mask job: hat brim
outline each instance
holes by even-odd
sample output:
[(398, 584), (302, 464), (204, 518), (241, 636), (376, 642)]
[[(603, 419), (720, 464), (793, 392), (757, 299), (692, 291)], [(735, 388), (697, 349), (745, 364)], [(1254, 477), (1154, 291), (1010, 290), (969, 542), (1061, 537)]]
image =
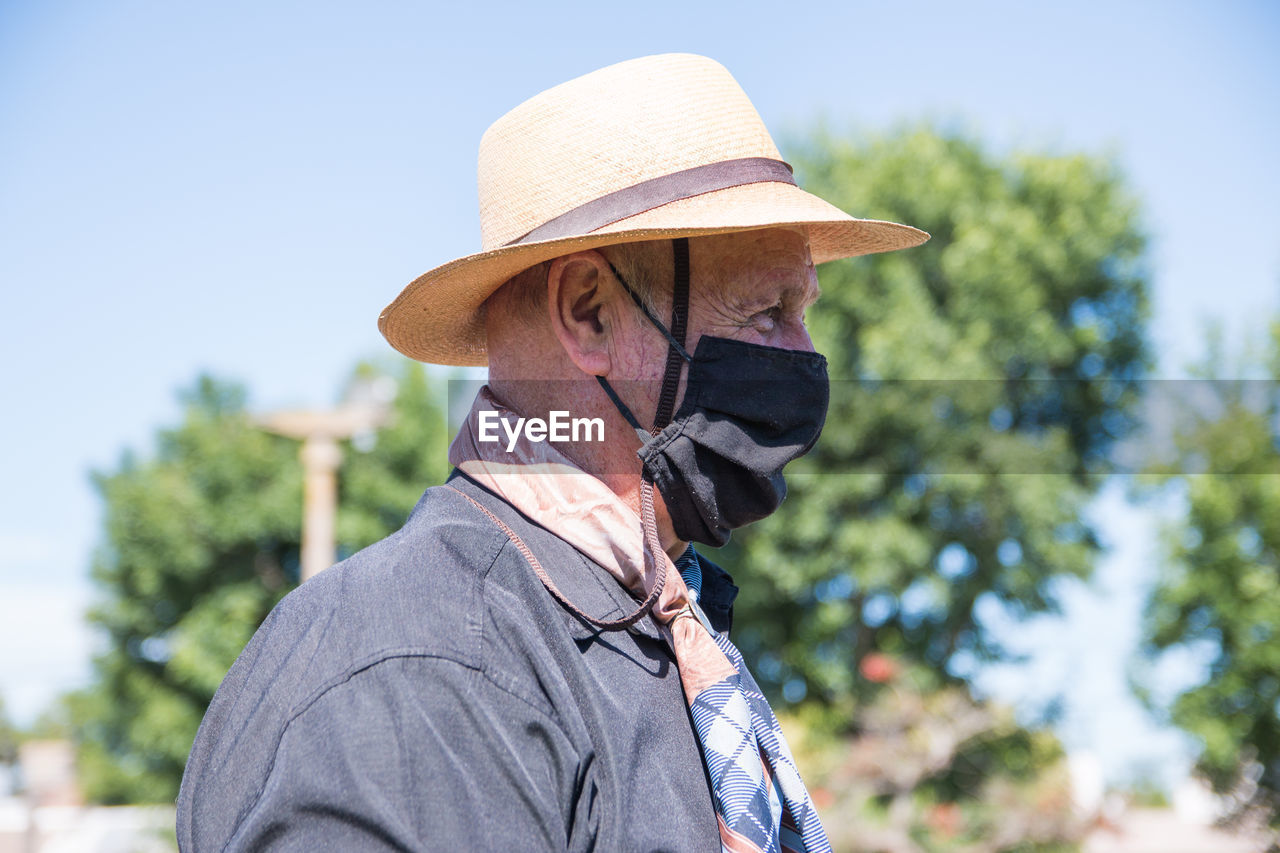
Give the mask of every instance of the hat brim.
[(488, 364), (482, 305), (508, 279), (533, 265), (574, 252), (620, 243), (678, 237), (692, 237), (778, 227), (805, 226), (814, 263), (912, 247), (929, 240), (929, 234), (909, 226), (880, 220), (855, 219), (822, 199), (789, 184), (770, 182), (737, 186), (675, 201), (603, 227), (588, 234), (498, 248), (473, 254), (436, 267), (413, 280), (382, 313), (377, 325), (393, 348), (418, 361), (448, 365), (482, 366)]

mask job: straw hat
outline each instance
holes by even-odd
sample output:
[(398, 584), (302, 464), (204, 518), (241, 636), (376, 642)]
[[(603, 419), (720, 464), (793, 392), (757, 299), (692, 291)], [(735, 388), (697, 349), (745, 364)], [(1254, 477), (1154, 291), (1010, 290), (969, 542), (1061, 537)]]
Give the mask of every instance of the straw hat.
[(541, 262), (580, 250), (633, 241), (715, 234), (789, 225), (806, 227), (814, 263), (920, 245), (929, 235), (906, 225), (854, 218), (798, 187), (753, 106), (726, 68), (707, 58), (683, 53), (633, 59), (590, 73), (536, 95), (493, 123), (480, 142), (478, 177), (483, 251), (437, 267), (412, 281), (379, 317), (379, 329), (397, 351), (423, 362), (481, 366), (488, 362), (481, 306), (494, 291), (514, 275)]

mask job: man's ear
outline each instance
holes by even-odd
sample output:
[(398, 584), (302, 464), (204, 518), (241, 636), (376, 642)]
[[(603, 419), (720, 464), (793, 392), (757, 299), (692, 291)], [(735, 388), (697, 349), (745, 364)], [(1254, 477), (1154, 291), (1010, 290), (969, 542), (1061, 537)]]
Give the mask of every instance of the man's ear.
[(609, 345), (611, 331), (607, 306), (614, 289), (608, 286), (610, 279), (608, 262), (598, 251), (588, 250), (557, 258), (552, 261), (547, 278), (548, 298), (547, 302), (552, 329), (571, 360), (582, 371), (591, 375), (607, 375), (611, 368)]

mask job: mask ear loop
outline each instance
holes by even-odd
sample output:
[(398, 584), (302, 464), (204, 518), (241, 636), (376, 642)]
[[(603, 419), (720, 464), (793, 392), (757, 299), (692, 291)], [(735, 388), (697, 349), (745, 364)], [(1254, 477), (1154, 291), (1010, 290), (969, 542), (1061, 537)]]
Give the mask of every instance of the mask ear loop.
[(635, 431), (642, 444), (646, 442), (652, 437), (652, 433), (644, 428), (606, 380), (601, 376), (595, 376), (598, 382), (627, 422)]
[[(675, 283), (673, 289), (673, 310), (672, 329), (668, 330), (630, 286), (612, 263), (608, 262), (613, 274), (637, 307), (655, 328), (667, 339), (669, 345), (685, 362), (692, 362), (693, 358), (687, 351), (684, 345), (688, 298), (688, 254), (687, 239), (683, 238), (675, 242), (684, 242), (683, 253), (679, 248), (675, 248)], [(678, 293), (683, 283), (683, 297)], [(681, 264), (685, 271), (681, 277)]]

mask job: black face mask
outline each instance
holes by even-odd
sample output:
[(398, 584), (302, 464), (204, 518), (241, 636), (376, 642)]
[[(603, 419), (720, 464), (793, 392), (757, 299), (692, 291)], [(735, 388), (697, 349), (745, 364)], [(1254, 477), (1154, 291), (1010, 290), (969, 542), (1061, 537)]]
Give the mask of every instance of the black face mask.
[[(825, 420), (829, 394), (826, 359), (822, 355), (703, 335), (692, 357), (683, 346), (688, 300), (687, 239), (676, 242), (676, 280), (672, 331), (667, 330), (618, 276), (646, 317), (669, 339), (668, 361), (655, 426), (660, 428), (656, 435), (644, 429), (603, 377), (598, 380), (621, 413), (636, 430), (644, 444), (637, 453), (643, 463), (643, 476), (653, 482), (664, 499), (678, 539), (719, 546), (728, 542), (730, 531), (772, 514), (787, 495), (782, 467), (806, 453), (817, 440)], [(690, 364), (684, 399), (673, 419), (670, 414), (684, 361)]]

